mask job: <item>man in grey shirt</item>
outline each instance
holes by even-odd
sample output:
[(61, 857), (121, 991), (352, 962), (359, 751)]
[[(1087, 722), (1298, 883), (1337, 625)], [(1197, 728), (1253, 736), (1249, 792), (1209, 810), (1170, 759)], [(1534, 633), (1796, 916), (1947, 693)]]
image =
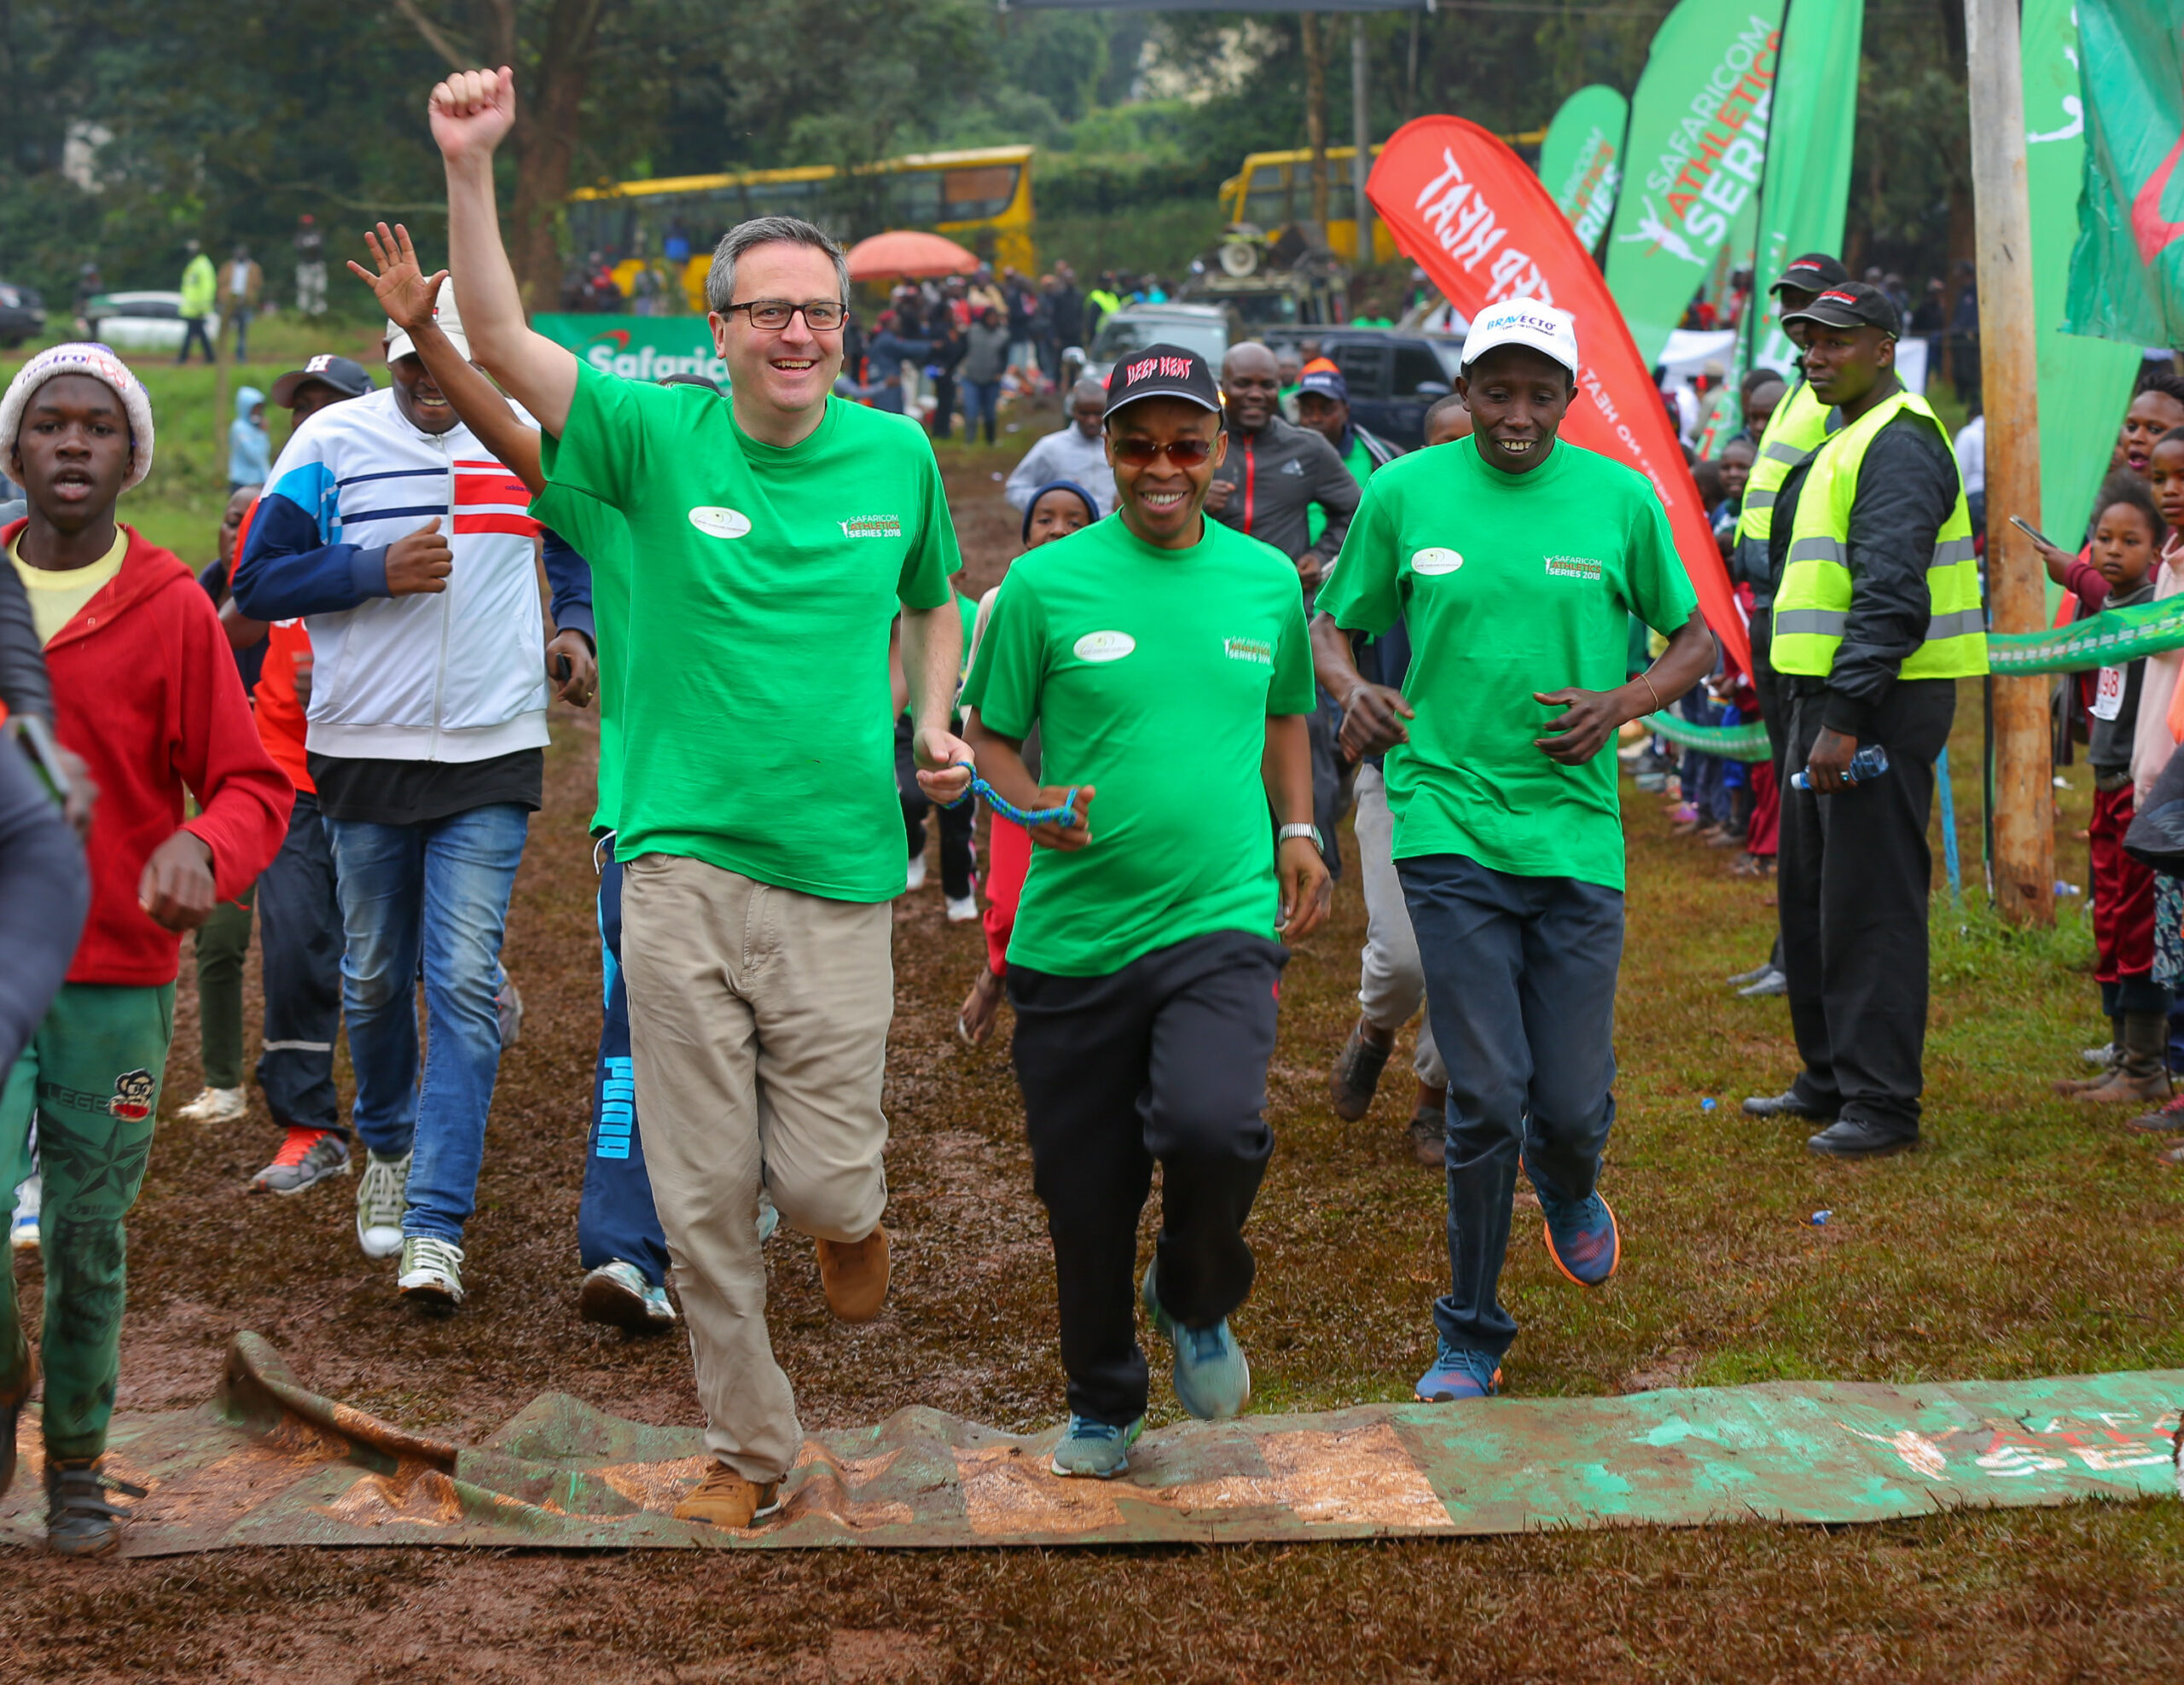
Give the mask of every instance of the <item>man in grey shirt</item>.
[(1058, 480), (1071, 480), (1095, 494), (1101, 517), (1114, 511), (1116, 495), (1112, 471), (1107, 456), (1102, 420), (1106, 400), (1105, 387), (1098, 381), (1084, 379), (1073, 386), (1068, 398), (1072, 424), (1037, 441), (1008, 477), (1003, 491), (1011, 507), (1023, 513), (1038, 490)]

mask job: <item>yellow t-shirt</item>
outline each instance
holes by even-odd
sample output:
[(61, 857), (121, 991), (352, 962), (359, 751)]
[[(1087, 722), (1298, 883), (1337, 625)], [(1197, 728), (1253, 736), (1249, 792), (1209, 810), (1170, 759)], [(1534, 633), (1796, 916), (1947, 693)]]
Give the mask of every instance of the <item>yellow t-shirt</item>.
[(57, 571), (38, 568), (22, 561), (18, 543), (9, 546), (9, 556), (26, 590), (32, 613), (35, 629), (42, 647), (47, 644), (119, 571), (127, 549), (127, 534), (118, 527), (115, 541), (109, 551), (96, 562), (73, 570)]

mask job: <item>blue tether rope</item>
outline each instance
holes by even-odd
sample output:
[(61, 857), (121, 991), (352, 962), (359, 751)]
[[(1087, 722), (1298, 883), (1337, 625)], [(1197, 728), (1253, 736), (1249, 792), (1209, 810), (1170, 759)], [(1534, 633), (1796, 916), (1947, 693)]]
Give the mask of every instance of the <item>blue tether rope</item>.
[(1074, 810), (1079, 787), (1069, 786), (1063, 804), (1055, 807), (1031, 810), (1020, 809), (1007, 800), (978, 774), (972, 763), (954, 764), (972, 773), (970, 787), (961, 797), (941, 805), (953, 810), (975, 796), (983, 798), (996, 814), (1027, 828), (1046, 823), (1058, 823), (1073, 828), (1078, 822)]

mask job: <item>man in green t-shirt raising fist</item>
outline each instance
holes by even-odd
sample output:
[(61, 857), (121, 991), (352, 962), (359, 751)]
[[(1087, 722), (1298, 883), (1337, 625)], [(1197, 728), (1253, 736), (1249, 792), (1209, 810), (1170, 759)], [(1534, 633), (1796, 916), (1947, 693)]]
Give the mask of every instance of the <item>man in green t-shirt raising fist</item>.
[[(1383, 748), (1396, 863), (1425, 970), (1428, 1012), (1449, 1076), (1445, 1143), (1450, 1293), (1436, 1303), (1438, 1355), (1415, 1389), (1429, 1403), (1490, 1395), (1516, 1327), (1496, 1296), (1520, 1162), (1542, 1203), (1548, 1252), (1563, 1274), (1583, 1287), (1605, 1284), (1620, 1259), (1618, 1224), (1594, 1183), (1613, 1115), (1612, 1009), (1623, 933), (1623, 847), (1612, 745), (1618, 728), (1687, 691), (1710, 671), (1716, 654), (1657, 496), (1640, 474), (1556, 438), (1574, 392), (1579, 357), (1571, 316), (1555, 307), (1525, 299), (1488, 308), (1471, 325), (1458, 384), (1473, 417), (1473, 440), (1401, 458), (1375, 473), (1319, 601), (1313, 632), (1321, 673), (1349, 715), (1348, 733)], [(1355, 671), (1346, 633), (1383, 634), (1401, 619), (1414, 648), (1402, 691), (1368, 684)], [(1651, 671), (1625, 683), (1629, 615), (1673, 634)]]
[[(708, 285), (711, 328), (733, 392), (642, 385), (601, 373), (527, 328), (494, 213), (491, 154), (514, 121), (513, 75), (506, 70), (457, 73), (433, 90), (430, 122), (446, 164), (456, 288), (478, 360), (539, 423), (548, 488), (591, 497), (621, 512), (630, 543), (616, 853), (623, 866), (623, 950), (639, 1129), (691, 1340), (712, 1467), (675, 1510), (680, 1519), (740, 1528), (770, 1514), (803, 1440), (792, 1391), (768, 1340), (758, 1223), (761, 1174), (785, 1224), (815, 1237), (828, 1303), (841, 1321), (867, 1322), (880, 1312), (889, 1278), (881, 1084), (892, 1001), (891, 900), (904, 890), (906, 864), (893, 770), (888, 637), (899, 607), (921, 787), (945, 802), (967, 789), (969, 748), (949, 731), (962, 637), (947, 578), (961, 565), (936, 461), (918, 424), (829, 397), (842, 360), (848, 280), (842, 253), (818, 228), (790, 218), (762, 218), (732, 229), (716, 250)], [(815, 708), (810, 672), (827, 674), (825, 706)]]
[[(1284, 949), (1323, 918), (1329, 882), (1314, 825), (1307, 717), (1316, 704), (1310, 646), (1293, 567), (1279, 550), (1204, 517), (1204, 500), (1225, 447), (1218, 390), (1202, 356), (1159, 344), (1117, 363), (1107, 384), (1103, 427), (1118, 491), (1117, 514), (1020, 557), (1000, 588), (962, 699), (983, 775), (1003, 800), (1027, 811), (1071, 810), (1031, 828), (1035, 847), (1008, 951), (1008, 981), (1037, 1192), (1049, 1212), (1071, 1420), (1052, 1457), (1056, 1473), (1105, 1478), (1123, 1473), (1146, 1410), (1148, 1374), (1131, 1302), (1137, 1228), (1156, 1159), (1165, 1169), (1163, 1226), (1141, 1294), (1153, 1327), (1171, 1343), (1177, 1400), (1201, 1420), (1238, 1415), (1250, 1399), (1249, 1367), (1226, 1322), (1250, 1291), (1255, 1262), (1241, 1234), (1273, 1143), (1263, 1114)], [(1020, 745), (1036, 724), (1042, 735), (1043, 789), (1024, 767)]]

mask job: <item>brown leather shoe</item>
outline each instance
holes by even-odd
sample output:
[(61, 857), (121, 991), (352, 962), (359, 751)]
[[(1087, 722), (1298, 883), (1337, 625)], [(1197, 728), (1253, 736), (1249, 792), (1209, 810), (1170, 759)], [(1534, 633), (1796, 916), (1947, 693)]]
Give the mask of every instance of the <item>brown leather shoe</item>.
[(870, 1322), (879, 1315), (886, 1299), (890, 1277), (890, 1244), (885, 1227), (876, 1226), (870, 1235), (859, 1242), (844, 1243), (819, 1239), (816, 1242), (818, 1262), (830, 1310), (837, 1320), (854, 1323)]
[(739, 1530), (774, 1514), (779, 1510), (778, 1482), (758, 1484), (744, 1478), (725, 1464), (716, 1461), (696, 1487), (674, 1507), (675, 1519)]

